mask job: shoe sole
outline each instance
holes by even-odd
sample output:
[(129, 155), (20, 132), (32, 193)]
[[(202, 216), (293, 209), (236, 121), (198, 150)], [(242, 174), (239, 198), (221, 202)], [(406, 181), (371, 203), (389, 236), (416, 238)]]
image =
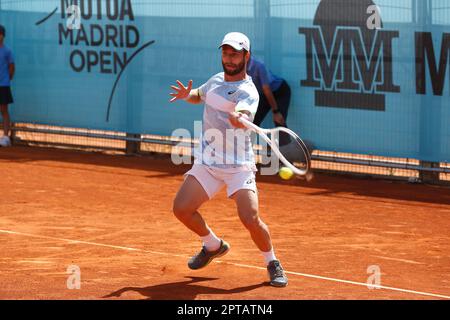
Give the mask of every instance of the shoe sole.
[(270, 282), (270, 285), (274, 287), (280, 287), (278, 288), (285, 287), (288, 285), (288, 282), (284, 283)]
[(198, 268), (192, 268), (192, 267), (188, 265), (188, 267), (192, 270), (199, 270), (204, 268), (210, 264), (214, 259), (221, 257), (225, 255), (229, 252), (230, 248), (230, 246), (228, 246), (228, 248), (223, 252), (210, 258), (207, 263), (203, 266)]
[[(269, 284), (274, 287), (286, 287), (288, 285), (288, 281), (286, 277), (286, 281), (285, 283), (275, 282), (269, 281)], [(270, 280), (270, 275), (268, 272), (268, 274)]]

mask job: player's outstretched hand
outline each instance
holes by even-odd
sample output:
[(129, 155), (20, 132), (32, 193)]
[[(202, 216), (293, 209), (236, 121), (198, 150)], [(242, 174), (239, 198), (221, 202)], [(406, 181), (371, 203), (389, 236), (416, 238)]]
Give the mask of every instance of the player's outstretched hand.
[(169, 94), (173, 97), (169, 102), (173, 102), (177, 100), (182, 100), (188, 98), (190, 93), (192, 89), (193, 82), (191, 79), (189, 82), (187, 87), (186, 87), (178, 80), (176, 81), (178, 86), (172, 85), (171, 88), (172, 89), (176, 91)]

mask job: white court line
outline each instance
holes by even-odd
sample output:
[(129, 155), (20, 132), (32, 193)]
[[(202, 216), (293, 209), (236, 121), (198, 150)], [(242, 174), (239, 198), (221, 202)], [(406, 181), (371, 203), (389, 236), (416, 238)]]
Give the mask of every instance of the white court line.
[[(189, 258), (189, 256), (183, 255), (160, 252), (140, 249), (128, 247), (111, 245), (92, 242), (60, 238), (24, 233), (0, 229), (0, 233), (25, 236), (37, 238), (54, 240), (67, 242), (73, 244), (83, 244), (130, 251), (134, 251), (166, 256), (175, 257)], [(286, 274), (288, 274), (310, 278), (355, 285), (368, 287), (368, 283), (364, 283), (321, 276), (308, 274), (289, 271), (284, 270)], [(376, 289), (382, 289), (401, 292), (433, 297), (446, 299), (450, 299), (450, 296), (443, 295), (398, 288), (378, 285), (372, 285)], [(239, 267), (262, 270), (266, 271), (266, 268), (255, 266), (214, 260), (213, 262), (223, 264), (231, 265)]]

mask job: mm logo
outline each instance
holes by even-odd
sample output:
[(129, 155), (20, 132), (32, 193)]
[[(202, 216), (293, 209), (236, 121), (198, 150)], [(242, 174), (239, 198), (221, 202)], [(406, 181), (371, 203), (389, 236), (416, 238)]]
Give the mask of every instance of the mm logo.
[[(317, 88), (315, 95), (315, 106), (385, 111), (385, 93), (400, 93), (400, 87), (394, 84), (392, 62), (392, 41), (400, 36), (398, 31), (384, 31), (380, 16), (377, 28), (371, 28), (369, 24), (373, 8), (377, 8), (372, 0), (321, 0), (315, 15), (313, 28), (299, 28), (299, 33), (306, 37), (306, 61), (307, 79), (301, 81), (301, 86)], [(374, 14), (379, 15), (378, 9)]]

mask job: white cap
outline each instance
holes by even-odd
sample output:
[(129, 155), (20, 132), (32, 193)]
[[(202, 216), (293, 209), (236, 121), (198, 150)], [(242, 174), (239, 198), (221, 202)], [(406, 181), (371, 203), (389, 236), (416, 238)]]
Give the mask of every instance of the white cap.
[(240, 51), (244, 49), (247, 51), (250, 51), (250, 41), (248, 37), (245, 34), (237, 32), (232, 32), (227, 34), (226, 34), (224, 38), (220, 47), (225, 46), (223, 45), (228, 45), (232, 46), (236, 50)]

